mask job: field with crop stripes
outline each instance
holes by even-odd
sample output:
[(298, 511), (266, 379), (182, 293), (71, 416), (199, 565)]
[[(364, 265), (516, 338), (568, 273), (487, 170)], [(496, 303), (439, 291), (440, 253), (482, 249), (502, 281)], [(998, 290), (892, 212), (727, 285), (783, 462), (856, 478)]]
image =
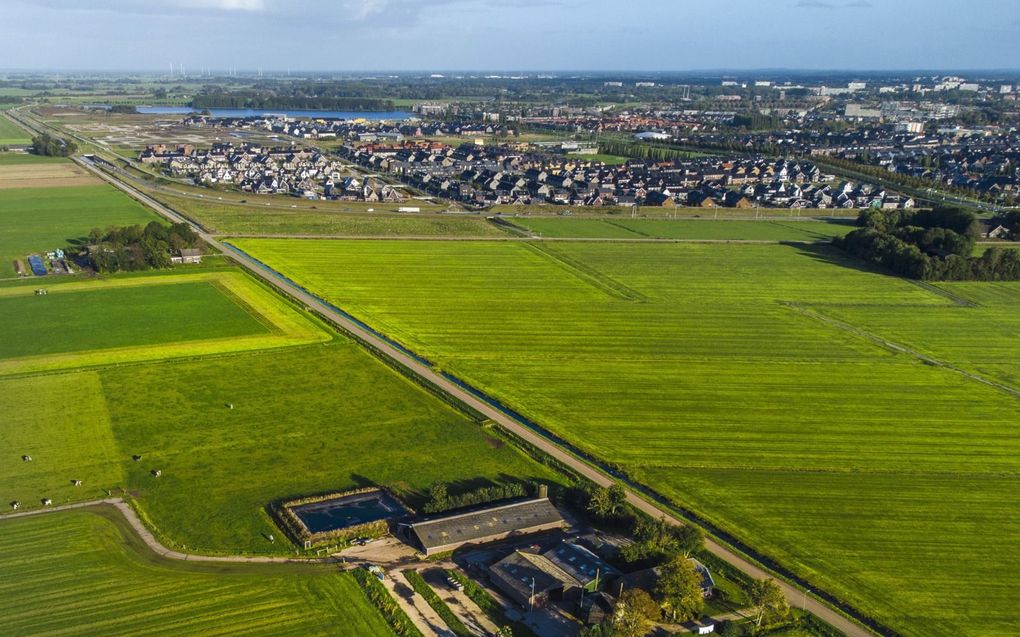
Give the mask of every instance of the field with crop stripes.
[[(1013, 344), (998, 344), (1020, 330), (1011, 287), (970, 284), (934, 289), (878, 274), (822, 245), (702, 245), (440, 243), (237, 240), (241, 248), (593, 454), (621, 464), (630, 474), (898, 631), (910, 635), (974, 635), (971, 617), (982, 616), (980, 630), (1007, 634), (1020, 630), (1009, 574), (1020, 568), (1020, 483), (1020, 404), (1016, 396), (888, 345), (899, 336), (909, 348), (935, 351), (969, 369), (978, 357), (973, 330), (990, 322), (984, 371), (1016, 369)], [(972, 317), (961, 324), (955, 317), (968, 310)]]
[[(385, 237), (414, 236), (432, 237), (451, 236), (485, 237), (505, 234), (480, 216), (410, 213), (394, 214), (399, 206), (384, 203), (372, 209), (377, 212), (369, 213), (365, 205), (353, 201), (349, 211), (334, 202), (324, 202), (314, 210), (305, 205), (291, 209), (275, 207), (270, 209), (252, 205), (241, 205), (158, 193), (157, 198), (196, 221), (212, 233), (224, 235), (292, 235), (378, 236)], [(406, 206), (423, 207), (418, 202), (410, 202)], [(273, 204), (280, 206), (278, 198)]]
[(561, 238), (568, 237), (634, 239), (643, 238), (722, 241), (826, 241), (835, 236), (842, 235), (852, 230), (852, 226), (832, 222), (808, 220), (795, 220), (783, 221), (771, 220), (751, 221), (747, 220), (677, 219), (608, 219), (532, 217), (507, 219), (513, 224), (533, 231), (545, 238)]
[(46, 295), (36, 295), (34, 286), (10, 285), (0, 288), (0, 319), (6, 327), (6, 338), (0, 346), (0, 375), (251, 350), (329, 341), (333, 337), (249, 276), (232, 269), (195, 271), (184, 269), (181, 274), (122, 275), (100, 280), (53, 277), (47, 280)]
[(339, 572), (332, 566), (308, 566), (233, 564), (206, 564), (165, 560), (152, 555), (112, 512), (74, 511), (0, 522), (0, 573), (0, 615), (4, 616), (0, 631), (5, 635), (264, 635), (339, 635), (355, 637), (385, 636), (393, 633), (350, 576)]

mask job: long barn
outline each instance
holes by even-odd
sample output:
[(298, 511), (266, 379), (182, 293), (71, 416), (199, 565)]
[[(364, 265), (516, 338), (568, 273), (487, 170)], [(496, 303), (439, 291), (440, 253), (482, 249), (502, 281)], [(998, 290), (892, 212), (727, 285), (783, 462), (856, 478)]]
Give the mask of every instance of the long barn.
[(565, 527), (565, 521), (560, 513), (546, 496), (533, 499), (417, 522), (410, 525), (410, 538), (427, 556), (452, 551), (465, 544), (490, 542), (513, 536), (533, 533)]

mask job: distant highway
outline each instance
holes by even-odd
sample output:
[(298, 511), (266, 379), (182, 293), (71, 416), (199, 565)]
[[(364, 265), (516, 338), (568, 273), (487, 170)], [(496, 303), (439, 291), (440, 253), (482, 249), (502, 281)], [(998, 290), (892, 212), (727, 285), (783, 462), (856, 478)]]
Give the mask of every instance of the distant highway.
[[(498, 424), (510, 433), (559, 461), (595, 484), (606, 486), (620, 482), (602, 471), (442, 374), (418, 358), (395, 345), (291, 282), (275, 275), (245, 253), (228, 248), (209, 233), (129, 184), (124, 183), (82, 159), (74, 158), (79, 164), (151, 208), (164, 217), (176, 223), (188, 223), (212, 247), (222, 252), (241, 266), (282, 293), (294, 299), (390, 361), (476, 412)], [(777, 580), (791, 604), (809, 611), (850, 637), (868, 637), (874, 633), (801, 590), (782, 580)], [(751, 577), (758, 579), (772, 577), (770, 573), (736, 552), (711, 538), (706, 538), (706, 549)], [(629, 504), (655, 518), (663, 518), (675, 525), (689, 524), (670, 511), (640, 496), (635, 489), (625, 485)]]

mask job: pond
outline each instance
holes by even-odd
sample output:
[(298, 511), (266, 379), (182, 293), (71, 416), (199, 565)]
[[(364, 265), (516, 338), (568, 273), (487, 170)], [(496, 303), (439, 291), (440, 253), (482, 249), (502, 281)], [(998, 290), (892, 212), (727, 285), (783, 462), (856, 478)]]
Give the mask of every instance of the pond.
[(319, 502), (297, 506), (291, 509), (311, 533), (319, 533), (348, 528), (365, 523), (402, 517), (409, 512), (394, 498), (382, 490), (339, 497)]

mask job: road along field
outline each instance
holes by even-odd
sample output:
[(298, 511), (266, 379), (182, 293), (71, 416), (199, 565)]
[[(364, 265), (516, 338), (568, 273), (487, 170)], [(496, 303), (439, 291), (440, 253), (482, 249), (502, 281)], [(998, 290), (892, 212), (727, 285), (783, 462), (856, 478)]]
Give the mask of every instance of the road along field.
[(113, 509), (88, 509), (0, 522), (0, 573), (0, 610), (4, 635), (200, 635), (343, 635), (352, 637), (393, 635), (383, 618), (369, 602), (351, 576), (327, 565), (253, 564), (212, 564), (166, 560), (152, 554)]
[[(68, 186), (56, 188), (16, 188), (0, 190), (0, 222), (4, 230), (0, 234), (0, 278), (14, 276), (13, 259), (23, 259), (28, 253), (37, 253), (66, 247), (69, 241), (83, 238), (93, 228), (139, 224), (143, 225), (158, 219), (154, 214), (110, 185), (92, 185), (88, 186)], [(51, 164), (41, 163), (37, 167), (46, 168)]]
[[(234, 240), (237, 246), (597, 457), (620, 464), (629, 474), (894, 629), (908, 635), (1008, 634), (1020, 629), (1009, 578), (1020, 566), (1017, 475), (1020, 470), (1020, 404), (1013, 394), (917, 356), (829, 316), (844, 311), (896, 316), (906, 326), (920, 314), (951, 318), (964, 309), (953, 294), (870, 272), (825, 246), (570, 244), (559, 243), (290, 241)], [(995, 334), (1005, 337), (1020, 326), (1001, 293), (977, 285), (956, 294), (982, 299), (975, 320), (996, 323)], [(952, 320), (941, 328), (944, 342), (973, 338)], [(996, 364), (1008, 367), (1008, 348)], [(971, 622), (981, 615), (980, 632)]]
[(0, 344), (0, 375), (215, 354), (331, 341), (332, 336), (250, 277), (233, 269), (168, 275), (121, 276), (99, 280), (73, 280), (54, 277), (46, 281), (46, 295), (40, 296), (28, 285), (0, 287), (0, 317), (8, 337)]
[(612, 219), (536, 217), (522, 218), (506, 218), (507, 222), (534, 232), (545, 238), (593, 238), (638, 239), (646, 238), (692, 240), (775, 241), (826, 241), (835, 236), (841, 236), (852, 230), (853, 226), (822, 221), (807, 220), (779, 221), (771, 220), (751, 221), (743, 220), (681, 219)]

